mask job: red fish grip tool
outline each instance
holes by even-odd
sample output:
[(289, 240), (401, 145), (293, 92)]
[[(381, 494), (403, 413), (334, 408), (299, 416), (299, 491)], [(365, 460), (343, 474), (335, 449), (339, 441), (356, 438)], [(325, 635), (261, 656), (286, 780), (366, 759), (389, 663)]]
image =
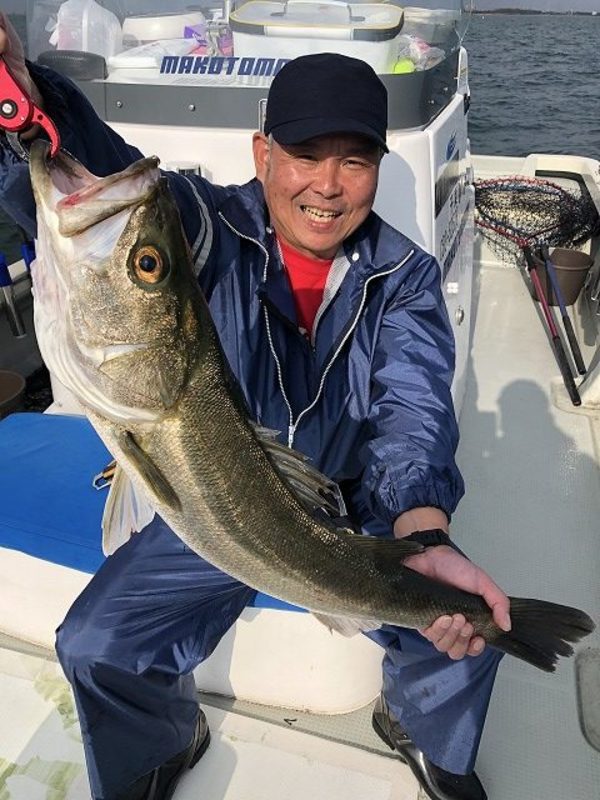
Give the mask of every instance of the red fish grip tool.
[(55, 157), (60, 148), (60, 136), (54, 123), (35, 103), (25, 90), (24, 91), (8, 67), (4, 59), (0, 56), (0, 129), (4, 130), (9, 138), (17, 137), (18, 133), (38, 123), (48, 136), (50, 141), (50, 158)]

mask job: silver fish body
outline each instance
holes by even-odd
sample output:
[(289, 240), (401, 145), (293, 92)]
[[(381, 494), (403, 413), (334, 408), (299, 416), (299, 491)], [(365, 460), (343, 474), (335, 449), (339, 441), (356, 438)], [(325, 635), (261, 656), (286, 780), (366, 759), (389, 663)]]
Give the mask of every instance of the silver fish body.
[(403, 558), (419, 549), (410, 543), (362, 537), (334, 521), (336, 487), (250, 420), (244, 401), (224, 357), (206, 303), (198, 287), (176, 206), (155, 159), (143, 159), (116, 176), (98, 179), (64, 153), (48, 162), (44, 145), (35, 142), (29, 163), (38, 210), (38, 260), (34, 270), (36, 329), (47, 367), (77, 396), (102, 439), (134, 485), (189, 547), (224, 571), (255, 588), (331, 618), (363, 619), (423, 629), (441, 614), (462, 612), (486, 640), (544, 669), (553, 670), (557, 655), (571, 654), (570, 644), (594, 629), (591, 620), (582, 612), (542, 601), (512, 600), (513, 631), (507, 635), (496, 626), (483, 599), (429, 579), (402, 565)]

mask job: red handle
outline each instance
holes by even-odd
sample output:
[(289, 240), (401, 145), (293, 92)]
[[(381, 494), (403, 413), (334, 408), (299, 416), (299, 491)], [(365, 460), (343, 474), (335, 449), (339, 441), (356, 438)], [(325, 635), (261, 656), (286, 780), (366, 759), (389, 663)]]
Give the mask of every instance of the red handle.
[(0, 55), (0, 128), (10, 133), (16, 133), (25, 130), (34, 124), (40, 125), (49, 137), (51, 146), (49, 156), (54, 157), (60, 149), (60, 137), (57, 129), (52, 120), (36, 105), (28, 94), (22, 88), (8, 67), (4, 59)]
[(10, 132), (17, 132), (30, 126), (34, 108), (33, 100), (22, 89), (10, 71), (4, 60), (0, 58), (0, 127)]

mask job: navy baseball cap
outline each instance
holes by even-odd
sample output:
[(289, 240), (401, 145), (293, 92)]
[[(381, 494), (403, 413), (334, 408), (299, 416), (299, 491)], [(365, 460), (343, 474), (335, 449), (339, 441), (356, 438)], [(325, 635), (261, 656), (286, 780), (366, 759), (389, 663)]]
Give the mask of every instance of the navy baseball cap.
[(387, 152), (386, 138), (387, 122), (387, 90), (371, 66), (361, 60), (333, 53), (320, 53), (298, 57), (285, 64), (272, 81), (268, 96), (264, 133), (271, 136), (280, 144), (297, 144), (317, 136), (332, 133), (354, 133), (363, 135), (373, 140)]

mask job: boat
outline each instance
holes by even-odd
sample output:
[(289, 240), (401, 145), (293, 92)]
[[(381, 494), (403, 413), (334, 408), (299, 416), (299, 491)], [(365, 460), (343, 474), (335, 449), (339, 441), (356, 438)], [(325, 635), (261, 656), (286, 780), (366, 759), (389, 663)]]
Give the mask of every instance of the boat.
[[(468, 54), (461, 42), (469, 14), (458, 0), (403, 7), (388, 3), (347, 4), (328, 0), (248, 1), (156, 12), (151, 2), (121, 2), (118, 16), (112, 3), (28, 0), (24, 23), (31, 58), (70, 74), (109, 124), (146, 154), (157, 153), (166, 169), (203, 174), (216, 183), (240, 183), (253, 176), (250, 135), (261, 124), (269, 81), (285, 59), (308, 51), (336, 50), (373, 62), (390, 95), (389, 154), (384, 158), (375, 211), (438, 258), (458, 352), (453, 394), (462, 436), (457, 457), (468, 488), (451, 525), (455, 540), (511, 594), (542, 597), (585, 609), (596, 620), (600, 619), (599, 548), (600, 383), (598, 379), (600, 302), (600, 231), (568, 249), (586, 262), (581, 288), (567, 308), (587, 371), (575, 380), (581, 403), (573, 405), (554, 357), (540, 305), (533, 300), (528, 270), (520, 255), (507, 254), (476, 220), (476, 187), (484, 181), (545, 181), (586, 199), (600, 213), (600, 162), (581, 156), (534, 154), (521, 158), (471, 154), (468, 132), (469, 103)], [(0, 799), (85, 800), (89, 795), (75, 707), (53, 652), (54, 629), (101, 560), (99, 522), (105, 497), (100, 475), (109, 458), (69, 392), (51, 375), (52, 403), (43, 413), (10, 413), (0, 424), (0, 690), (5, 710), (0, 721)], [(381, 650), (364, 637), (345, 638), (327, 631), (307, 613), (261, 595), (195, 675), (214, 739), (203, 761), (180, 781), (177, 800), (304, 800), (308, 796), (330, 800), (416, 800), (424, 797), (409, 769), (371, 730), (371, 711), (380, 687)], [(595, 798), (600, 779), (600, 642), (596, 631), (549, 675), (508, 657), (500, 666), (476, 768), (492, 800)], [(31, 372), (40, 364), (32, 324), (27, 267), (19, 260), (9, 266), (17, 307), (27, 335), (15, 338), (0, 312), (1, 368)]]

